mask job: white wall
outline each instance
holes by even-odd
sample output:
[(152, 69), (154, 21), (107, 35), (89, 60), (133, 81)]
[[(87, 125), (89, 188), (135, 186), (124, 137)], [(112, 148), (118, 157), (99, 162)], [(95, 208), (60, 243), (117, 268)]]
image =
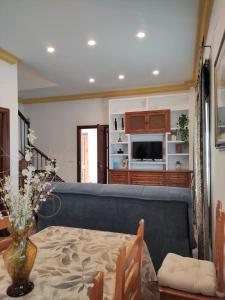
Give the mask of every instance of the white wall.
[(77, 181), (77, 126), (81, 125), (85, 125), (108, 124), (108, 101), (100, 99), (92, 99), (90, 100), (84, 100), (41, 104), (29, 105), (25, 105), (25, 115), (31, 119), (31, 127), (35, 130), (38, 139), (36, 143), (39, 148), (49, 156), (52, 158), (56, 158), (60, 167), (59, 174), (65, 181)]
[(215, 148), (215, 137), (214, 133), (215, 129), (214, 122), (214, 105), (215, 101), (214, 94), (214, 79), (213, 68), (214, 64), (218, 51), (225, 27), (225, 19), (224, 15), (225, 11), (225, 0), (215, 0), (212, 14), (210, 24), (207, 41), (207, 45), (211, 45), (211, 77), (211, 135), (211, 153), (212, 173), (211, 180), (213, 212), (213, 233), (215, 226), (215, 206), (217, 200), (222, 200), (224, 209), (225, 209), (225, 180), (224, 182), (225, 174), (225, 151), (220, 151)]
[(17, 77), (17, 65), (11, 65), (1, 60), (0, 61), (0, 107), (8, 108), (10, 111), (10, 173), (12, 177), (15, 181), (15, 185), (17, 186), (18, 166), (18, 100)]

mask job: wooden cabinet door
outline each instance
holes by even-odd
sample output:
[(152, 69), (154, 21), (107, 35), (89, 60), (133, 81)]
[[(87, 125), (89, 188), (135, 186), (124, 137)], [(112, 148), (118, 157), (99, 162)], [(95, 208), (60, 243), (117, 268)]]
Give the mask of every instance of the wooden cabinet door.
[(145, 185), (152, 186), (150, 185), (157, 186), (161, 186), (165, 185), (165, 177), (164, 172), (150, 171), (130, 171), (129, 174), (129, 184), (140, 185)]
[(137, 134), (146, 133), (147, 123), (147, 111), (144, 111), (140, 112), (126, 112), (125, 115), (125, 133), (132, 134), (130, 133)]
[(147, 114), (147, 120), (146, 125), (147, 123), (147, 127), (146, 131), (150, 133), (154, 133), (169, 132), (170, 130), (170, 110), (157, 110), (155, 111), (148, 111)]
[(128, 171), (126, 170), (123, 171), (119, 170), (110, 170), (109, 173), (109, 183), (112, 184), (128, 184)]
[(181, 187), (190, 187), (191, 185), (191, 179), (192, 175), (191, 172), (169, 172), (169, 170), (166, 174), (166, 182), (168, 186)]

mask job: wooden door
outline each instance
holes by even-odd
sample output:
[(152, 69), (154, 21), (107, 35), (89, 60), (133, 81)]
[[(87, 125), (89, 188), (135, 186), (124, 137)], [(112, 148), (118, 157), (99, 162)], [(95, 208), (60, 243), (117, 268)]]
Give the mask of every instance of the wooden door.
[(98, 160), (97, 164), (98, 176), (98, 183), (102, 183), (105, 184), (107, 183), (108, 171), (108, 125), (97, 125), (98, 146)]
[(125, 131), (127, 134), (134, 133), (132, 134), (137, 134), (146, 133), (147, 123), (147, 111), (142, 111), (140, 112), (126, 112), (125, 115)]
[(88, 133), (81, 133), (81, 182), (84, 183), (88, 183), (89, 181), (89, 171), (88, 148)]
[(151, 111), (147, 112), (147, 119), (146, 123), (147, 125), (146, 132), (153, 133), (169, 132), (170, 130), (170, 110), (157, 110), (155, 111)]
[(4, 108), (0, 108), (0, 155), (0, 177), (2, 177), (4, 175), (9, 175), (10, 171), (10, 139), (9, 120), (9, 110)]
[[(6, 175), (10, 175), (10, 126), (9, 119), (10, 113), (8, 109), (0, 107), (0, 178), (2, 178)], [(0, 211), (4, 210), (4, 206), (0, 205)], [(1, 197), (1, 192), (0, 195)]]

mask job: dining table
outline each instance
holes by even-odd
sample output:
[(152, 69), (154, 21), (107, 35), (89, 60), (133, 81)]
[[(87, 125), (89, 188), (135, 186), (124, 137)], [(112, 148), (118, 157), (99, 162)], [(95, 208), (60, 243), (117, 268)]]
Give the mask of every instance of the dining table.
[[(39, 232), (34, 234), (30, 238), (37, 247), (37, 256), (29, 279), (34, 283), (34, 289), (28, 294), (21, 297), (21, 299), (40, 300), (88, 300), (94, 276), (100, 271), (104, 272), (103, 300), (114, 300), (115, 290), (116, 261), (119, 250), (122, 246), (126, 246), (134, 240), (136, 236), (128, 234), (77, 228), (57, 226), (50, 226)], [(156, 275), (148, 249), (144, 242), (142, 261), (142, 291), (148, 288), (150, 282), (156, 281)], [(6, 293), (7, 287), (12, 283), (5, 267), (2, 255), (0, 255), (0, 300), (11, 299)]]

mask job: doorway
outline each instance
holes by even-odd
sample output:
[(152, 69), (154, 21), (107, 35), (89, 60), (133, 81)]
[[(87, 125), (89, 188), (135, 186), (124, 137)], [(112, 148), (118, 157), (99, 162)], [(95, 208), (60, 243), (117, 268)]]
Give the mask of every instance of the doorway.
[(0, 107), (0, 178), (1, 178), (6, 175), (9, 175), (10, 171), (10, 148), (9, 143), (10, 139), (9, 122), (9, 109), (3, 108)]
[(78, 126), (77, 129), (77, 181), (83, 183), (107, 183), (108, 165), (108, 125), (91, 125), (87, 126)]

